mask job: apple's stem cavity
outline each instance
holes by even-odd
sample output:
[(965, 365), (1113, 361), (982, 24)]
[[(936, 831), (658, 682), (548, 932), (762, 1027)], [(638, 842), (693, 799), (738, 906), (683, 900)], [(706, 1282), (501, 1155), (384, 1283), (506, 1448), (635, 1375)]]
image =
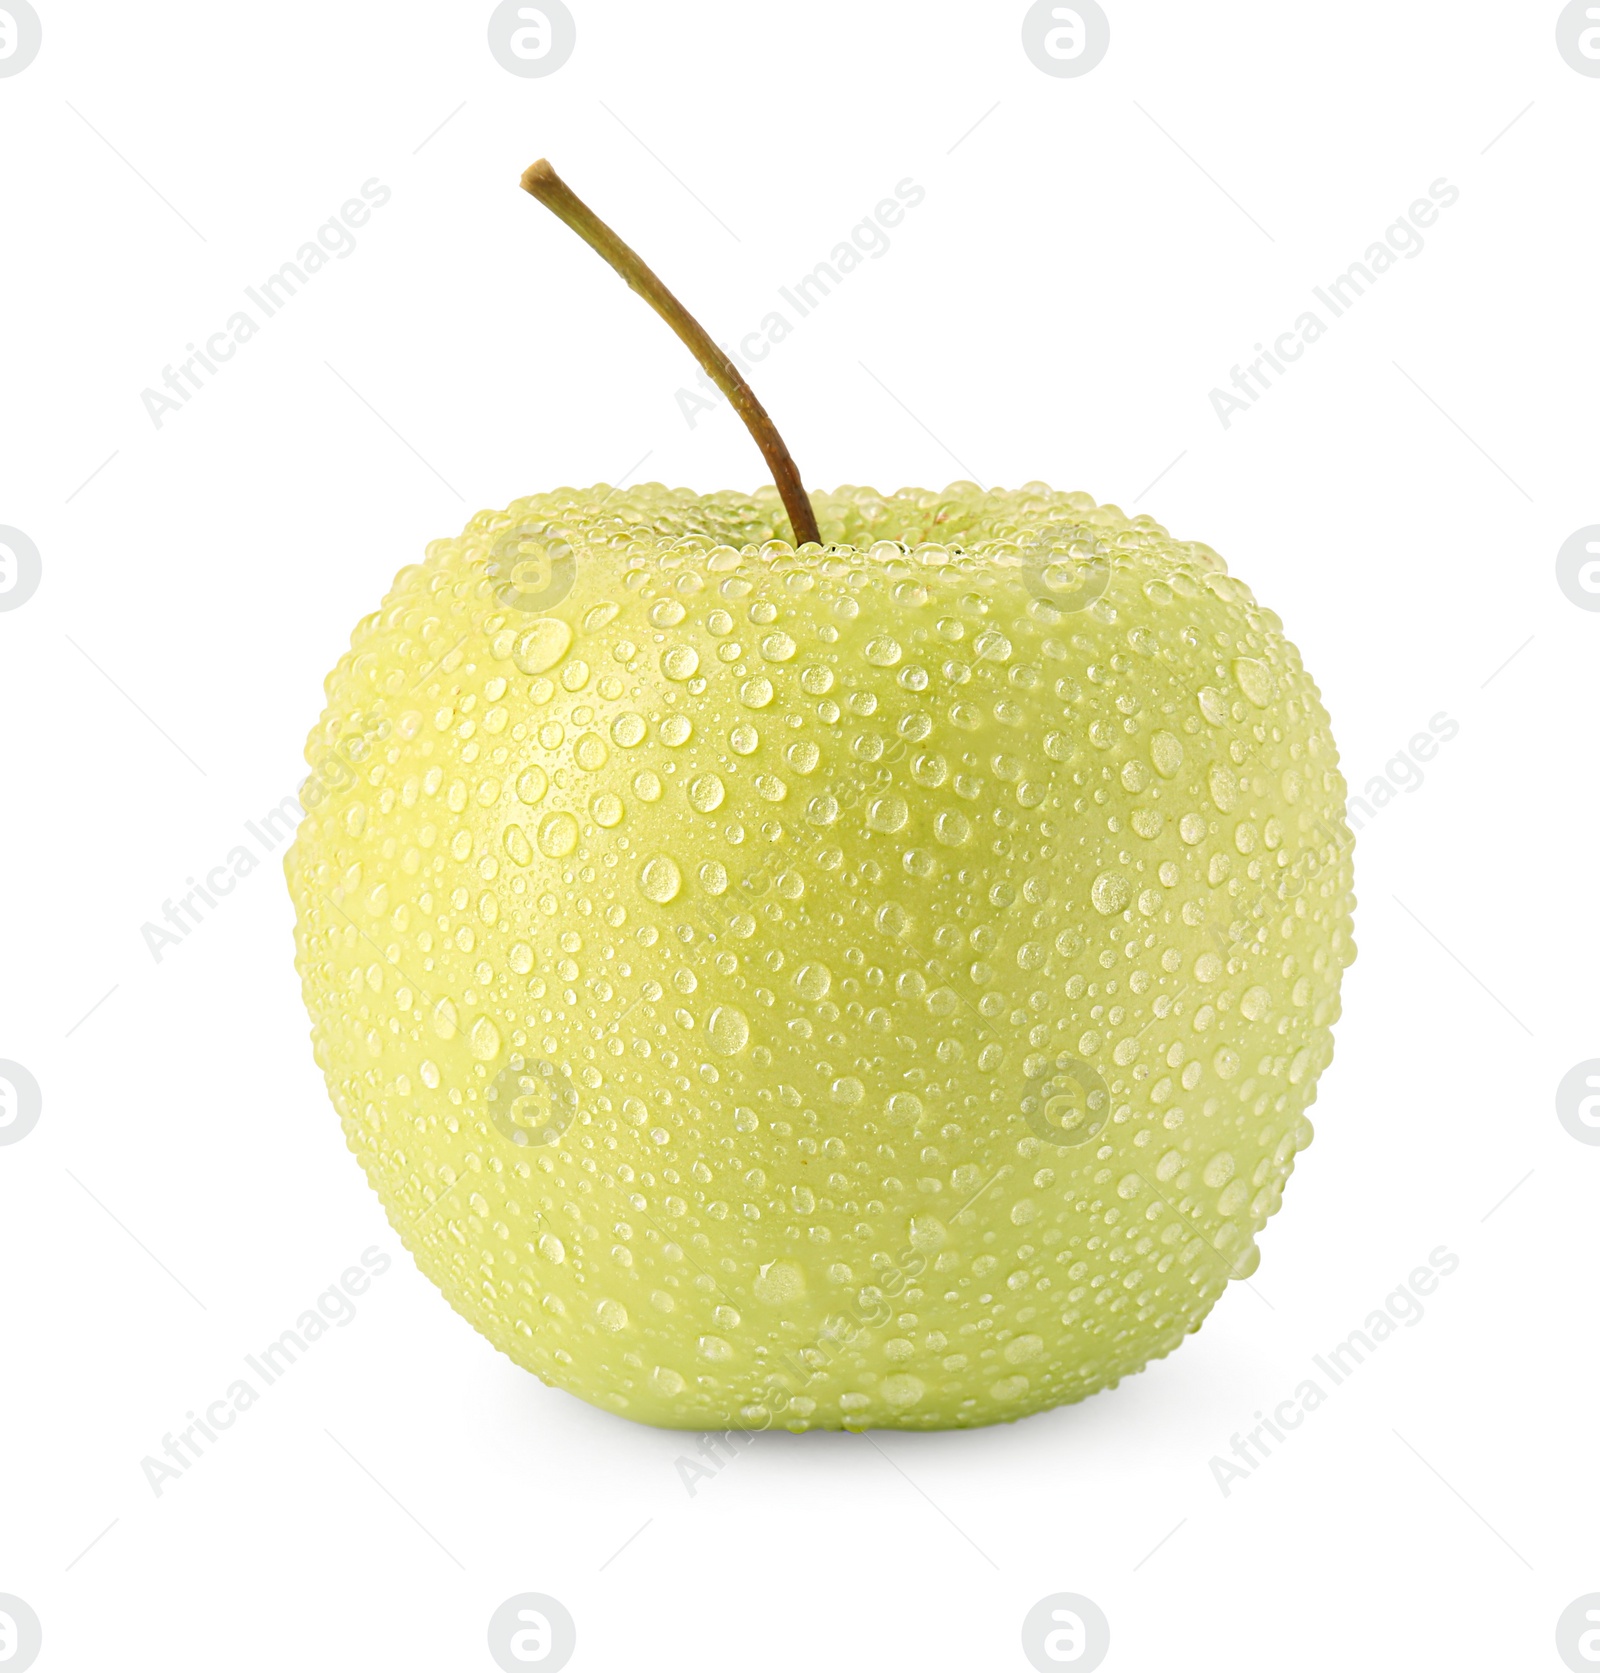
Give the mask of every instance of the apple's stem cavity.
[(763, 454), (788, 515), (797, 545), (822, 542), (818, 526), (796, 464), (772, 421), (735, 365), (638, 255), (568, 187), (545, 159), (533, 163), (522, 175), (521, 185), (590, 245), (670, 326), (739, 414)]

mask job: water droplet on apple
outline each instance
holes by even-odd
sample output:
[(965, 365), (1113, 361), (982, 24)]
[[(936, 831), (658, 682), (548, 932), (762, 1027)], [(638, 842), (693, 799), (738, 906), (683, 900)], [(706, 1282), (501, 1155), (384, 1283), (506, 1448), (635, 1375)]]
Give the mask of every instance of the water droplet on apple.
[(721, 778), (715, 773), (706, 773), (693, 780), (688, 787), (689, 801), (699, 812), (711, 813), (722, 804), (726, 793), (725, 786)]
[(904, 828), (909, 818), (909, 807), (904, 798), (896, 795), (875, 798), (869, 803), (866, 822), (869, 828), (880, 833), (891, 834)]
[(1248, 700), (1256, 707), (1267, 707), (1276, 693), (1276, 679), (1266, 663), (1254, 658), (1240, 657), (1233, 662), (1234, 677)]
[(573, 633), (569, 624), (557, 616), (545, 616), (538, 619), (518, 641), (512, 658), (523, 673), (531, 675), (543, 674), (561, 661), (572, 643)]
[(1150, 750), (1151, 759), (1156, 771), (1164, 778), (1173, 778), (1182, 769), (1184, 754), (1182, 743), (1175, 735), (1166, 731), (1158, 731), (1151, 737)]
[(663, 854), (654, 856), (645, 863), (639, 875), (639, 887), (646, 898), (657, 904), (665, 904), (676, 898), (682, 886), (682, 875), (677, 863), (669, 856)]
[(547, 816), (538, 828), (538, 844), (543, 853), (552, 858), (560, 858), (572, 852), (578, 842), (579, 828), (576, 820), (570, 813), (558, 812)]
[(712, 1011), (708, 1023), (708, 1033), (714, 1049), (725, 1055), (733, 1055), (743, 1051), (749, 1043), (750, 1027), (748, 1019), (742, 1011), (733, 1006), (719, 1006)]
[(1121, 911), (1128, 905), (1132, 890), (1127, 878), (1119, 872), (1106, 871), (1099, 874), (1092, 884), (1090, 893), (1092, 903), (1098, 912), (1108, 916)]

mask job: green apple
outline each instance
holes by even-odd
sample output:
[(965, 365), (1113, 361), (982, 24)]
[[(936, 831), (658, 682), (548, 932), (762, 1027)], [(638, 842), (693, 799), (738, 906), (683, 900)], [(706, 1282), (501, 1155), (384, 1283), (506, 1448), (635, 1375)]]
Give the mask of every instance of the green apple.
[(1008, 1419), (1095, 1392), (1174, 1348), (1257, 1258), (1256, 1240), (1312, 1130), (1305, 1113), (1330, 1054), (1353, 905), (1343, 786), (1323, 704), (1280, 624), (1208, 549), (1077, 493), (955, 485), (942, 491), (845, 489), (809, 500), (819, 538), (795, 544), (781, 495), (557, 489), (484, 514), (403, 572), (330, 677), (289, 874), (316, 1052), (350, 1144), (416, 1264), (490, 1341), (545, 1380), (626, 1417), (674, 1427), (956, 1427)]

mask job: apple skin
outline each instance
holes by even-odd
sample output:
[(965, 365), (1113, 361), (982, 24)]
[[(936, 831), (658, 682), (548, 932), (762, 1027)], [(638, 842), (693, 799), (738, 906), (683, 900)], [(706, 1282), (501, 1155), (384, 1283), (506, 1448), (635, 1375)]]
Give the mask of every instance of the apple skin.
[(400, 575), (327, 680), (328, 708), (307, 745), (306, 815), (286, 864), (316, 1056), (353, 1149), (403, 1243), (455, 1309), (521, 1366), (611, 1412), (671, 1428), (962, 1427), (1014, 1418), (1112, 1386), (1195, 1331), (1232, 1277), (1247, 1277), (1300, 1149), (1354, 945), (1345, 789), (1320, 696), (1278, 623), (1209, 550), (1077, 493), (948, 488), (814, 496), (827, 549), (788, 547), (776, 495), (564, 488), (482, 515)]

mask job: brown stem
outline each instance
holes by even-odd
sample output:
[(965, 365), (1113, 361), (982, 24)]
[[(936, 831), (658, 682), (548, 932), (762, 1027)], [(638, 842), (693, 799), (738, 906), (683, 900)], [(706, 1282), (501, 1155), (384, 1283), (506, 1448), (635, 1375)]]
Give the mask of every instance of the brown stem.
[(797, 544), (821, 543), (819, 528), (796, 465), (772, 421), (734, 364), (639, 256), (568, 187), (545, 159), (534, 162), (521, 177), (521, 186), (587, 242), (670, 326), (739, 414), (763, 454), (787, 512)]

